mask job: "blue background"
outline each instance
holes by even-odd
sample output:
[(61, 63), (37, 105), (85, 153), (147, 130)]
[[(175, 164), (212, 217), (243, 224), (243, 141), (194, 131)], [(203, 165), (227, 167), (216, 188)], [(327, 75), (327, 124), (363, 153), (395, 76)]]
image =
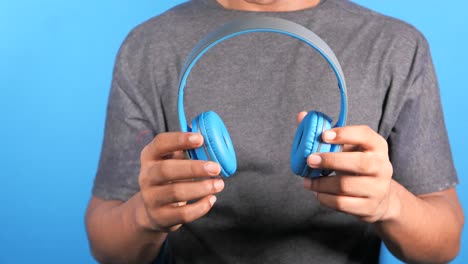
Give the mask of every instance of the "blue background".
[[(137, 24), (183, 1), (155, 0), (151, 1), (109, 0), (93, 1), (89, 0), (73, 1), (45, 0), (40, 1), (24, 0), (0, 0), (0, 174), (1, 184), (0, 199), (3, 203), (0, 207), (0, 263), (93, 263), (89, 252), (84, 226), (84, 214), (96, 168), (102, 140), (106, 105), (115, 54), (128, 31)], [(457, 169), (462, 182), (458, 189), (464, 207), (468, 206), (467, 185), (464, 178), (468, 173), (468, 163), (461, 152), (468, 149), (467, 141), (463, 137), (468, 129), (466, 116), (462, 115), (468, 113), (468, 87), (462, 78), (467, 77), (468, 7), (467, 1), (457, 1), (446, 4), (442, 1), (403, 0), (385, 1), (357, 0), (360, 4), (412, 23), (424, 33), (430, 43), (441, 87), (441, 94), (447, 126)], [(461, 253), (454, 263), (468, 263), (468, 238), (465, 231)], [(390, 257), (385, 257), (386, 263), (395, 263)]]

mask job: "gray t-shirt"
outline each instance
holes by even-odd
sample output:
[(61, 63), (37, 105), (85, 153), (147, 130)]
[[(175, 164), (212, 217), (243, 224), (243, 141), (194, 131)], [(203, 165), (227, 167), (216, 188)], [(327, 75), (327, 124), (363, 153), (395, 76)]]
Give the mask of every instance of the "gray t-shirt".
[[(157, 133), (179, 130), (177, 114), (178, 77), (184, 61), (195, 44), (208, 33), (228, 21), (244, 16), (272, 16), (294, 21), (312, 30), (328, 43), (341, 63), (347, 81), (349, 102), (348, 125), (368, 125), (388, 140), (395, 179), (415, 194), (429, 193), (446, 189), (458, 183), (452, 160), (440, 102), (438, 86), (427, 42), (415, 28), (398, 20), (378, 14), (345, 0), (323, 0), (317, 7), (299, 11), (275, 13), (243, 12), (223, 9), (215, 0), (193, 0), (172, 9), (136, 27), (124, 42), (117, 57), (108, 107), (105, 136), (100, 163), (93, 190), (95, 196), (105, 199), (126, 200), (139, 191), (138, 180), (140, 151)], [(227, 40), (210, 50), (193, 69), (185, 90), (185, 108), (188, 120), (205, 111), (214, 110), (222, 117), (229, 131), (237, 154), (238, 168), (237, 174), (226, 180), (225, 190), (217, 195), (218, 201), (208, 215), (170, 234), (168, 249), (178, 263), (376, 263), (379, 251), (379, 240), (371, 226), (351, 216), (320, 206), (310, 191), (303, 190), (301, 178), (293, 175), (289, 165), (289, 155), (296, 127), (295, 118), (299, 111), (318, 110), (337, 120), (340, 106), (340, 97), (336, 79), (329, 66), (320, 55), (300, 41), (287, 36), (270, 33), (252, 33)]]

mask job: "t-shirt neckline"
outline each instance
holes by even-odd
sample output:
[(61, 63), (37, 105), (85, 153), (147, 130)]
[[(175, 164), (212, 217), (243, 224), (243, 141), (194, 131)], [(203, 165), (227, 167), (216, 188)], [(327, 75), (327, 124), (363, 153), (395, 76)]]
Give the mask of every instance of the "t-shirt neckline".
[(325, 3), (329, 1), (330, 0), (320, 0), (319, 4), (316, 5), (316, 6), (304, 9), (292, 11), (271, 12), (263, 11), (250, 11), (240, 10), (228, 9), (224, 7), (216, 0), (201, 0), (202, 4), (203, 3), (211, 8), (220, 10), (228, 12), (239, 13), (249, 14), (253, 13), (264, 14), (296, 14), (308, 12), (314, 10), (316, 10), (322, 7)]

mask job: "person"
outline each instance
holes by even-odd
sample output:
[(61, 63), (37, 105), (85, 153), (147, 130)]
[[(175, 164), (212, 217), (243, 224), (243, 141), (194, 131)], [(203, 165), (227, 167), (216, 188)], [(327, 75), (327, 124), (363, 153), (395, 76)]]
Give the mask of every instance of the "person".
[[(418, 30), (403, 22), (377, 13), (346, 0), (191, 0), (135, 27), (125, 40), (117, 56), (108, 106), (104, 142), (98, 170), (86, 215), (86, 225), (92, 255), (101, 263), (146, 263), (171, 261), (183, 263), (377, 263), (381, 241), (401, 260), (414, 263), (444, 263), (454, 258), (460, 249), (460, 235), (464, 222), (463, 213), (455, 189), (458, 180), (452, 160), (440, 102), (439, 90), (428, 43)], [(238, 172), (230, 178), (219, 178), (220, 168), (217, 163), (184, 159), (183, 151), (201, 146), (204, 139), (199, 133), (180, 133), (177, 115), (178, 76), (185, 58), (202, 37), (227, 22), (247, 16), (266, 16), (282, 18), (305, 26), (324, 39), (335, 53), (343, 69), (348, 86), (349, 109), (347, 126), (329, 129), (321, 135), (325, 142), (345, 145), (341, 153), (316, 153), (308, 156), (309, 167), (335, 170), (336, 176), (305, 179), (293, 175), (289, 167), (289, 156), (294, 133), (305, 112), (312, 109), (322, 111), (336, 120), (340, 108), (335, 76), (321, 56), (299, 41), (290, 37), (271, 33), (253, 33), (235, 37), (211, 49), (192, 70), (185, 91), (185, 110), (189, 118), (212, 108), (223, 118), (237, 152)]]

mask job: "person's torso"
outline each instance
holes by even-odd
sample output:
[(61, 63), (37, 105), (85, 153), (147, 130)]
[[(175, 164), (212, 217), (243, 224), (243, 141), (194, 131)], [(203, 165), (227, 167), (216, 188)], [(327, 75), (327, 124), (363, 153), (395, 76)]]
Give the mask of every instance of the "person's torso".
[[(236, 152), (238, 167), (236, 175), (225, 179), (225, 189), (217, 195), (217, 201), (212, 210), (204, 217), (183, 227), (169, 236), (169, 248), (177, 263), (367, 263), (377, 261), (379, 242), (370, 225), (360, 222), (354, 217), (322, 207), (311, 192), (303, 188), (303, 179), (293, 174), (290, 169), (290, 151), (296, 128), (296, 115), (301, 111), (321, 111), (336, 121), (340, 110), (340, 95), (335, 75), (322, 56), (302, 42), (288, 36), (271, 33), (252, 33), (227, 40), (208, 51), (195, 66), (185, 86), (185, 112), (189, 122), (200, 113), (213, 110), (222, 118), (230, 134)], [(196, 1), (170, 11), (161, 20), (168, 24), (153, 23), (152, 27), (172, 27), (171, 33), (160, 34), (171, 39), (150, 40), (164, 42), (162, 46), (149, 47), (153, 88), (157, 93), (154, 125), (161, 131), (179, 131), (179, 121), (177, 115), (178, 75), (189, 52), (205, 35), (226, 22), (247, 15), (272, 16), (290, 20), (309, 28), (326, 41), (336, 55), (343, 69), (348, 89), (348, 125), (367, 125), (385, 135), (390, 132), (382, 126), (385, 101), (388, 96), (389, 77), (385, 75), (384, 55), (388, 36), (379, 33), (373, 16), (345, 1), (327, 0), (314, 9), (295, 12), (263, 14), (230, 11), (207, 7)]]

